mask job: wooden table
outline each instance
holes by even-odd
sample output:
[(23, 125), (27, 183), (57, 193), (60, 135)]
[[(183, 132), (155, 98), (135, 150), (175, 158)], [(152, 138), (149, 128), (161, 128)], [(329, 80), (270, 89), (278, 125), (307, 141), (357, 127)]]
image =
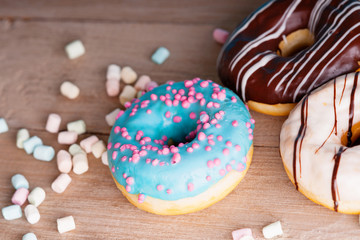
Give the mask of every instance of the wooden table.
[[(212, 31), (216, 26), (231, 30), (248, 14), (262, 4), (266, 0), (232, 0), (214, 1), (200, 0), (174, 1), (166, 0), (152, 1), (116, 0), (38, 1), (4, 1), (0, 2), (0, 116), (7, 120), (10, 131), (0, 135), (0, 208), (11, 204), (10, 200), (14, 191), (10, 181), (12, 174), (21, 173), (30, 181), (30, 188), (41, 186), (47, 191), (47, 198), (39, 208), (41, 219), (39, 223), (31, 225), (23, 218), (11, 221), (0, 218), (0, 239), (20, 239), (26, 232), (33, 232), (41, 239), (231, 239), (231, 231), (249, 226), (257, 239), (262, 239), (261, 228), (274, 221), (281, 220), (284, 232), (282, 239), (360, 239), (360, 229), (357, 216), (345, 215), (333, 212), (312, 202), (295, 190), (285, 173), (279, 153), (279, 132), (284, 118), (267, 116), (251, 112), (256, 121), (253, 162), (246, 177), (232, 193), (220, 202), (205, 210), (182, 216), (158, 216), (141, 211), (129, 203), (117, 189), (106, 166), (89, 154), (90, 171), (82, 175), (70, 174), (74, 181), (63, 194), (56, 194), (49, 186), (59, 173), (55, 161), (45, 162), (36, 160), (15, 146), (16, 133), (19, 128), (28, 128), (31, 135), (37, 135), (48, 145), (54, 146), (56, 150), (68, 148), (57, 143), (57, 135), (46, 132), (44, 128), (48, 114), (54, 112), (62, 115), (61, 129), (65, 130), (67, 122), (82, 119), (86, 122), (88, 131), (81, 139), (93, 134), (106, 141), (110, 130), (103, 117), (119, 105), (118, 99), (107, 97), (105, 90), (105, 79), (106, 67), (112, 63), (132, 66), (139, 75), (148, 74), (160, 84), (170, 80), (179, 81), (195, 77), (208, 78), (219, 82), (216, 70), (216, 59), (221, 46), (212, 40)], [(81, 38), (87, 50), (85, 55), (75, 60), (68, 60), (63, 49), (66, 43)], [(73, 81), (80, 87), (81, 93), (78, 99), (71, 101), (60, 95), (59, 86), (65, 80)], [(77, 226), (76, 230), (60, 235), (56, 228), (56, 219), (73, 214)], [(171, 57), (162, 65), (157, 65), (150, 61), (151, 55), (158, 46), (164, 46), (171, 50)]]

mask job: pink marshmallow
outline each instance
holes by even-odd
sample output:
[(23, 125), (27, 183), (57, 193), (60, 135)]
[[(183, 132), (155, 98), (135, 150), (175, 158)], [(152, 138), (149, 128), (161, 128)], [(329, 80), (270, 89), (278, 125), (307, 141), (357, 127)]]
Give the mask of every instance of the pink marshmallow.
[(224, 44), (226, 41), (229, 35), (229, 32), (223, 29), (217, 28), (213, 31), (213, 37), (215, 41), (221, 44)]
[(29, 194), (29, 190), (25, 188), (18, 188), (13, 195), (11, 200), (13, 204), (15, 204), (20, 206), (24, 204)]
[(240, 229), (232, 232), (233, 240), (254, 240), (251, 229), (249, 228), (243, 228), (245, 229)]
[(120, 81), (119, 81), (115, 79), (111, 79), (107, 81), (106, 82), (106, 91), (108, 95), (109, 96), (111, 97), (119, 95), (120, 91)]
[(63, 144), (70, 145), (76, 142), (78, 137), (78, 133), (71, 131), (63, 131), (58, 134), (58, 142), (59, 144)]
[(61, 119), (60, 115), (53, 113), (51, 114), (49, 114), (46, 125), (45, 130), (51, 133), (57, 133), (59, 130), (60, 125), (61, 121)]
[(134, 88), (138, 91), (142, 91), (146, 89), (147, 83), (148, 85), (151, 81), (150, 77), (146, 75), (142, 75), (137, 81), (134, 86)]
[(158, 84), (154, 81), (149, 82), (147, 85), (146, 83), (145, 89), (146, 91), (150, 91), (154, 88), (158, 86)]
[(90, 153), (92, 148), (91, 148), (93, 144), (94, 144), (100, 140), (94, 135), (93, 135), (89, 137), (84, 139), (81, 141), (80, 142), (80, 146), (84, 149), (86, 153)]
[(69, 173), (71, 171), (72, 165), (71, 154), (64, 150), (60, 150), (57, 154), (57, 165), (60, 172), (65, 173)]

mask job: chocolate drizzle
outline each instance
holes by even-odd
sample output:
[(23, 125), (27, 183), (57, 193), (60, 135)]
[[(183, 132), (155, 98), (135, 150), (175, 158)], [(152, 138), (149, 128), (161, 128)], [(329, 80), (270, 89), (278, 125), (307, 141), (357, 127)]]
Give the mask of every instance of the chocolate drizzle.
[(334, 156), (334, 158), (333, 158), (335, 162), (333, 170), (332, 178), (331, 183), (331, 191), (334, 204), (334, 211), (338, 211), (338, 198), (339, 198), (337, 182), (336, 183), (337, 178), (337, 174), (340, 162), (341, 156), (341, 154), (348, 148), (341, 146), (338, 151)]
[(355, 75), (355, 77), (353, 87), (351, 92), (351, 96), (349, 108), (349, 120), (347, 136), (347, 145), (348, 147), (352, 145), (352, 130), (354, 114), (354, 109), (355, 93), (357, 86), (357, 84), (359, 72), (358, 71)]
[(305, 96), (305, 97), (302, 102), (301, 109), (301, 124), (296, 138), (294, 143), (293, 160), (293, 171), (294, 183), (297, 190), (298, 190), (297, 173), (296, 166), (296, 162), (297, 148), (298, 142), (300, 139), (299, 154), (299, 159), (300, 175), (301, 177), (301, 149), (303, 140), (305, 136), (307, 124), (308, 110), (308, 96)]

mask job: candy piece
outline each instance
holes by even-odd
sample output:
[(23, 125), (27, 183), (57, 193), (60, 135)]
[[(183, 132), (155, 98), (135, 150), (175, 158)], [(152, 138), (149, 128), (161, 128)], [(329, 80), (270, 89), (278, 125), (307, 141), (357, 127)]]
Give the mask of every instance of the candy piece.
[(51, 187), (55, 192), (60, 193), (64, 192), (65, 190), (71, 182), (72, 179), (71, 178), (68, 174), (64, 173), (61, 173), (53, 182), (51, 186)]
[(79, 175), (84, 173), (88, 171), (89, 168), (88, 163), (87, 155), (83, 153), (78, 153), (74, 155), (72, 160), (73, 162), (73, 172)]
[(99, 141), (93, 144), (91, 148), (91, 150), (93, 154), (95, 157), (96, 158), (100, 158), (102, 154), (106, 151), (106, 147), (103, 141), (101, 140), (99, 140)]
[(278, 220), (277, 222), (275, 222), (266, 226), (262, 229), (263, 234), (266, 239), (268, 239), (272, 238), (276, 236), (281, 236), (283, 233), (280, 220), (279, 222)]
[(120, 81), (121, 75), (121, 70), (120, 66), (119, 66), (115, 64), (110, 64), (107, 69), (107, 73), (106, 77), (107, 81), (113, 80), (118, 81)]
[(33, 189), (28, 196), (28, 199), (29, 203), (30, 203), (36, 207), (37, 207), (45, 200), (46, 194), (43, 188), (39, 187), (37, 187)]
[(30, 191), (26, 188), (18, 188), (13, 195), (11, 201), (12, 203), (20, 206), (24, 204), (28, 196), (29, 192)]
[(49, 132), (52, 133), (56, 133), (58, 132), (60, 127), (61, 119), (60, 115), (54, 113), (50, 113), (48, 117), (45, 129)]
[(20, 174), (16, 174), (12, 176), (11, 180), (12, 184), (15, 189), (24, 188), (28, 189), (29, 188), (29, 184), (27, 180), (23, 175)]
[(245, 229), (240, 229), (232, 232), (233, 240), (254, 240), (254, 238), (253, 238), (251, 229), (247, 228), (243, 228)]
[(103, 152), (103, 154), (101, 156), (102, 163), (105, 165), (108, 165), (108, 160), (107, 151)]
[(77, 141), (78, 135), (76, 132), (71, 131), (63, 131), (58, 134), (58, 143), (61, 144), (65, 144), (69, 145), (75, 143)]
[(77, 58), (81, 56), (85, 53), (85, 48), (83, 44), (80, 40), (76, 40), (70, 43), (65, 46), (65, 50), (69, 59), (73, 59)]
[(24, 148), (23, 146), (23, 142), (28, 139), (29, 139), (30, 136), (28, 130), (24, 128), (20, 129), (19, 129), (17, 133), (16, 144), (16, 145), (19, 149), (23, 149)]
[(135, 88), (130, 85), (126, 85), (123, 90), (119, 97), (120, 103), (123, 105), (125, 105), (126, 102), (130, 102), (134, 99), (136, 95), (136, 91)]
[(85, 153), (83, 150), (78, 144), (75, 143), (73, 144), (69, 147), (69, 152), (73, 157), (76, 153), (80, 152)]
[(146, 85), (145, 90), (147, 91), (151, 91), (153, 88), (158, 87), (158, 84), (154, 81), (152, 81), (147, 84)]
[(70, 99), (74, 99), (78, 97), (80, 92), (80, 89), (74, 84), (68, 81), (66, 81), (62, 83), (60, 87), (60, 91), (62, 95)]
[(134, 86), (134, 88), (138, 91), (142, 91), (146, 89), (146, 85), (151, 82), (151, 81), (150, 77), (146, 75), (142, 75), (137, 81)]
[(34, 150), (33, 155), (35, 159), (45, 161), (50, 161), (54, 158), (55, 152), (54, 148), (50, 146), (40, 145), (38, 145)]
[(70, 153), (64, 150), (60, 150), (57, 154), (57, 166), (59, 171), (63, 173), (68, 173), (71, 171), (72, 165), (72, 161)]
[(152, 56), (151, 58), (154, 63), (158, 64), (162, 64), (170, 55), (170, 53), (168, 49), (164, 47), (159, 47)]
[(215, 41), (221, 44), (224, 44), (226, 41), (229, 35), (229, 32), (223, 29), (217, 28), (213, 31), (213, 37)]
[(136, 95), (136, 98), (139, 98), (145, 94), (145, 91), (138, 91)]
[(75, 229), (75, 222), (73, 216), (68, 216), (66, 217), (65, 217), (57, 219), (57, 228), (59, 233), (64, 233)]
[(70, 132), (75, 132), (79, 135), (80, 135), (86, 132), (86, 125), (84, 121), (82, 120), (76, 120), (78, 121), (69, 122), (67, 125), (67, 130)]
[(111, 112), (105, 116), (105, 119), (107, 123), (109, 126), (113, 126), (116, 120), (117, 115), (118, 115), (121, 110), (118, 108), (115, 109)]
[(106, 81), (106, 91), (108, 95), (108, 96), (113, 97), (119, 95), (120, 89), (120, 82), (116, 80), (110, 80)]
[(127, 84), (131, 84), (135, 82), (137, 78), (137, 74), (136, 73), (131, 67), (127, 66), (123, 68), (121, 72), (121, 78), (123, 82)]
[(38, 222), (40, 219), (40, 214), (36, 206), (30, 204), (26, 206), (24, 210), (24, 213), (27, 220), (30, 224), (34, 224)]
[(4, 133), (8, 131), (9, 129), (5, 119), (4, 118), (0, 118), (0, 133)]
[(12, 220), (17, 219), (22, 217), (22, 211), (20, 206), (18, 205), (12, 205), (2, 208), (2, 214), (5, 220)]
[(22, 240), (37, 240), (37, 238), (35, 234), (33, 233), (25, 233), (27, 234), (23, 235)]
[(23, 144), (24, 150), (25, 150), (27, 154), (31, 154), (33, 153), (35, 148), (38, 146), (43, 144), (42, 140), (38, 137), (36, 136), (34, 136), (24, 141)]
[(86, 153), (90, 153), (91, 152), (91, 148), (93, 144), (94, 144), (98, 141), (100, 140), (94, 135), (93, 135), (89, 137), (84, 139), (80, 142), (80, 146), (84, 149)]

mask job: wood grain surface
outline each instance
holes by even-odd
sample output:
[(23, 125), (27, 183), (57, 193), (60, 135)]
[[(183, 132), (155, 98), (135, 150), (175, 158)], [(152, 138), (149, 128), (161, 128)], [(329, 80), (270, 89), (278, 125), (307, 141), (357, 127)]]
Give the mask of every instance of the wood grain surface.
[[(256, 239), (262, 239), (261, 227), (278, 220), (282, 221), (284, 234), (280, 239), (360, 239), (360, 229), (358, 216), (346, 215), (333, 212), (312, 202), (296, 191), (285, 173), (279, 153), (279, 134), (284, 118), (267, 116), (252, 111), (256, 123), (254, 140), (255, 150), (252, 164), (245, 178), (233, 192), (222, 201), (205, 210), (183, 216), (158, 216), (138, 210), (124, 198), (111, 178), (109, 168), (89, 154), (89, 171), (83, 175), (69, 174), (74, 179), (63, 195), (51, 191), (50, 184), (59, 174), (55, 160), (48, 162), (38, 161), (15, 146), (17, 129), (28, 128), (31, 135), (37, 135), (57, 150), (68, 148), (57, 143), (57, 135), (45, 132), (45, 125), (48, 114), (55, 112), (62, 116), (61, 129), (65, 130), (67, 122), (82, 119), (87, 123), (87, 132), (80, 139), (93, 134), (106, 141), (110, 130), (103, 117), (119, 105), (119, 99), (107, 97), (105, 90), (105, 79), (106, 67), (112, 63), (132, 66), (139, 75), (147, 74), (160, 84), (170, 80), (179, 81), (196, 77), (208, 78), (220, 83), (216, 70), (216, 59), (221, 47), (211, 39), (213, 28), (220, 27), (231, 30), (252, 11), (261, 5), (266, 0), (225, 0), (221, 1), (199, 0), (173, 1), (167, 0), (148, 1), (132, 0), (73, 1), (67, 0), (16, 1), (0, 0), (0, 116), (7, 120), (10, 131), (0, 135), (0, 209), (11, 204), (10, 200), (14, 190), (10, 181), (12, 174), (21, 173), (29, 180), (31, 189), (37, 186), (43, 187), (47, 194), (45, 202), (39, 206), (41, 221), (33, 226), (23, 218), (7, 222), (0, 216), (0, 239), (20, 239), (26, 232), (33, 232), (41, 239), (231, 239), (231, 232), (237, 229), (247, 227), (252, 229)], [(86, 48), (86, 54), (75, 60), (68, 60), (63, 49), (66, 43), (81, 38)], [(66, 80), (74, 81), (81, 89), (80, 97), (75, 100), (68, 100), (59, 94), (59, 85)], [(73, 214), (76, 224), (76, 230), (62, 234), (57, 233), (56, 219)], [(171, 57), (162, 65), (157, 65), (150, 61), (150, 56), (158, 46), (166, 46), (171, 52)]]

